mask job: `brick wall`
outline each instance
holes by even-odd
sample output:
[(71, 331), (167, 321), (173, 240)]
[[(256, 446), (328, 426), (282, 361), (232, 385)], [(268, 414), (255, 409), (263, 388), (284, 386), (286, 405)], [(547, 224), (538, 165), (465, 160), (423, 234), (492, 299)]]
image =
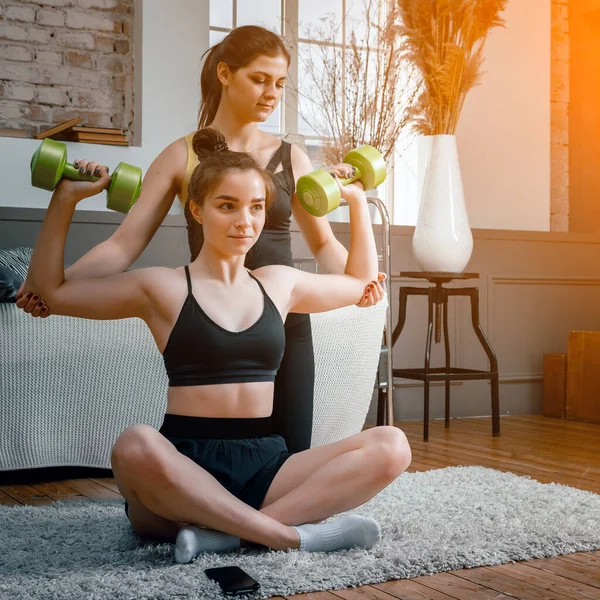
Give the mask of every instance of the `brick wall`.
[(133, 121), (133, 0), (0, 0), (0, 128), (23, 128), (33, 134), (78, 115), (84, 118), (84, 125), (122, 128), (131, 141)]
[(568, 0), (552, 0), (551, 73), (551, 204), (550, 227), (551, 231), (569, 231), (569, 226), (569, 113), (569, 41)]

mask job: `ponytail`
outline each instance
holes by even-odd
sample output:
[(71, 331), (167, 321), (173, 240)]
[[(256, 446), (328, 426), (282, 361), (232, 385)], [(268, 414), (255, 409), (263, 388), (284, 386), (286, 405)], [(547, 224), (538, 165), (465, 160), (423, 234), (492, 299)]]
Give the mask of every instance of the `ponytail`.
[(206, 56), (205, 62), (202, 70), (200, 83), (201, 87), (202, 98), (199, 110), (199, 121), (198, 128), (199, 130), (209, 125), (214, 119), (220, 102), (222, 87), (217, 75), (217, 66), (220, 61), (219, 56), (219, 48), (223, 42), (220, 42), (204, 53), (202, 57)]

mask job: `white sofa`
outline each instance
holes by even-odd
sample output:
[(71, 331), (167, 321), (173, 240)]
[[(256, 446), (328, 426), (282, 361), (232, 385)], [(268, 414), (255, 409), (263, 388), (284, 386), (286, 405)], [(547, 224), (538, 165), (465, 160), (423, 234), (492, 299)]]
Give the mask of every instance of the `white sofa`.
[[(0, 360), (0, 471), (62, 466), (110, 468), (110, 449), (121, 432), (132, 424), (145, 423), (158, 428), (162, 422), (166, 404), (167, 381), (161, 357), (147, 328), (141, 320), (95, 321), (56, 316), (41, 320), (25, 314), (13, 304), (0, 303), (0, 338), (2, 345)], [(316, 371), (313, 446), (341, 439), (361, 430), (371, 401), (378, 363), (387, 304), (384, 300), (370, 309), (351, 307), (312, 316)]]

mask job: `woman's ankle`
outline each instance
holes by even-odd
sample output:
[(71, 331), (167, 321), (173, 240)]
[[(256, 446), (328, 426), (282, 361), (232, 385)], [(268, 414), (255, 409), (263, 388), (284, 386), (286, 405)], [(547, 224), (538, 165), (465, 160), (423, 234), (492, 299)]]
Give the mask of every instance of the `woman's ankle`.
[(271, 549), (276, 550), (299, 549), (300, 545), (300, 537), (296, 529), (290, 526), (285, 526), (285, 530), (282, 532), (282, 536), (280, 541), (279, 541), (274, 545), (270, 545)]

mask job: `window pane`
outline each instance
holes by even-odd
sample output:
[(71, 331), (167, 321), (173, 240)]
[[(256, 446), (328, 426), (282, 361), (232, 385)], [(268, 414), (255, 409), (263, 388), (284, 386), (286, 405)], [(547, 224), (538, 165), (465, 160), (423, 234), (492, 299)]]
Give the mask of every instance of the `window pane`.
[(221, 41), (227, 36), (228, 32), (224, 32), (211, 30), (209, 32), (209, 43), (211, 47), (215, 45)]
[(260, 25), (281, 35), (281, 31), (282, 9), (281, 11), (282, 0), (262, 0), (259, 2), (255, 2), (248, 0), (237, 0), (237, 7), (236, 26), (249, 25)]
[(377, 84), (381, 64), (376, 53), (359, 50), (355, 52), (348, 48), (325, 46), (318, 44), (301, 44), (299, 51), (299, 132), (305, 135), (336, 138), (345, 132), (344, 139), (354, 138), (361, 143), (368, 143), (379, 124), (378, 120), (375, 99), (379, 103)]
[(365, 46), (368, 44), (371, 48), (375, 47), (377, 40), (377, 28), (382, 27), (385, 23), (386, 10), (385, 5), (385, 0), (347, 0), (346, 7), (346, 42), (348, 44), (353, 33), (358, 46)]
[(209, 9), (209, 22), (211, 27), (216, 27), (233, 28), (233, 0), (210, 0)]
[(342, 0), (299, 0), (298, 7), (299, 28), (298, 33), (299, 38), (318, 39), (334, 39), (338, 42), (342, 42)]
[(327, 108), (331, 106), (331, 94), (324, 83), (326, 79), (325, 68), (331, 68), (331, 63), (334, 57), (332, 48), (313, 44), (299, 44), (298, 71), (298, 91), (299, 133), (304, 135), (324, 137), (332, 135), (332, 128), (329, 122)]

